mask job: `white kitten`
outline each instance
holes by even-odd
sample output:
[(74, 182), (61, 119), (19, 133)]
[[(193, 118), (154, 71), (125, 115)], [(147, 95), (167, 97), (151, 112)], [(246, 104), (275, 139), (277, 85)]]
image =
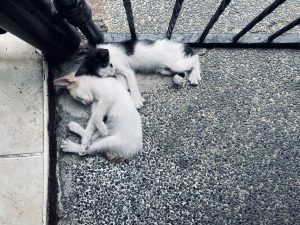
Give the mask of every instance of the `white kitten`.
[[(54, 81), (55, 85), (63, 86), (67, 88), (72, 96), (86, 105), (92, 104), (92, 113), (87, 125), (86, 129), (82, 128), (78, 123), (72, 121), (69, 125), (70, 130), (76, 133), (82, 137), (82, 144), (77, 144), (69, 140), (65, 140), (61, 146), (63, 151), (77, 153), (81, 155), (98, 153), (106, 156), (109, 160), (116, 161), (121, 161), (130, 159), (138, 153), (142, 147), (142, 128), (140, 116), (132, 102), (129, 93), (121, 85), (117, 79), (112, 77), (101, 79), (91, 76), (82, 76), (76, 77), (73, 75), (67, 75)], [(105, 124), (103, 121), (106, 116), (107, 118)]]
[(137, 108), (142, 107), (144, 100), (140, 93), (135, 76), (135, 71), (144, 72), (144, 73), (153, 72), (165, 75), (173, 75), (177, 74), (184, 77), (186, 73), (189, 75), (189, 80), (192, 85), (197, 85), (201, 79), (200, 74), (201, 73), (199, 59), (198, 55), (193, 52), (191, 48), (181, 43), (174, 42), (166, 39), (165, 40), (149, 41), (128, 41), (119, 43), (103, 44), (98, 45), (96, 48), (91, 48), (84, 61), (76, 73), (76, 76), (87, 74), (96, 75), (102, 77), (113, 76), (117, 76), (121, 75), (126, 77), (129, 89), (134, 103)]

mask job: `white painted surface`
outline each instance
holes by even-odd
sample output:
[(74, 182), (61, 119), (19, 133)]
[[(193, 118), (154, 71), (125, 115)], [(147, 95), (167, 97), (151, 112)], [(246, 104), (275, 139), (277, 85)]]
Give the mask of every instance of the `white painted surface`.
[(43, 80), (41, 68), (42, 68), (42, 57), (38, 54), (34, 48), (13, 36), (9, 34), (0, 35), (0, 141), (0, 155), (13, 154), (34, 153), (43, 152)]
[(49, 147), (47, 126), (48, 122), (48, 117), (47, 66), (43, 60), (43, 57), (32, 47), (26, 43), (10, 34), (0, 35), (0, 225), (39, 225), (46, 224), (47, 212), (48, 164), (48, 153)]
[(38, 225), (42, 224), (43, 208), (43, 156), (36, 156), (34, 157), (6, 158), (0, 158), (0, 225)]

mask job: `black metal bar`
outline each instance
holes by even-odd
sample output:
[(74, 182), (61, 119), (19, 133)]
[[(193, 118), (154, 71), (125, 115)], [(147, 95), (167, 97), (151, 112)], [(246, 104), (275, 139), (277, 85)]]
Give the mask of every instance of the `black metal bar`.
[(261, 13), (255, 18), (243, 29), (233, 38), (233, 43), (235, 43), (245, 34), (250, 30), (258, 23), (262, 20), (279, 6), (285, 2), (287, 0), (277, 0), (270, 5)]
[(90, 44), (96, 45), (97, 44), (103, 43), (103, 36), (101, 32), (97, 26), (92, 19), (92, 12), (90, 8), (86, 3), (85, 0), (54, 0), (55, 6), (59, 13), (68, 20), (69, 23), (76, 27), (78, 27), (88, 40)]
[(169, 23), (168, 29), (166, 34), (166, 38), (169, 39), (171, 38), (172, 34), (174, 28), (178, 17), (182, 7), (182, 5), (184, 1), (185, 0), (176, 0), (173, 11), (172, 16)]
[[(196, 41), (199, 35), (195, 33), (182, 33), (178, 34), (172, 34), (172, 40), (192, 45), (195, 47), (199, 47), (210, 48), (214, 47), (223, 48), (286, 48), (291, 48), (300, 49), (300, 34), (293, 33), (289, 33), (284, 36), (278, 40), (271, 43), (264, 42), (269, 37), (269, 33), (252, 33), (246, 34), (240, 42), (236, 43), (232, 43), (232, 39), (237, 34), (233, 33), (212, 34), (208, 34), (204, 42), (200, 43)], [(124, 33), (106, 33), (104, 34), (106, 42), (111, 43), (121, 42), (130, 38), (130, 34)], [(142, 40), (146, 39), (151, 40), (163, 39), (165, 37), (165, 33), (155, 33), (157, 34), (149, 33), (137, 33), (137, 38)]]
[(133, 15), (132, 10), (131, 1), (129, 0), (123, 0), (123, 2), (126, 14), (129, 27), (131, 35), (131, 39), (134, 40), (138, 39), (137, 38), (135, 30)]
[(289, 24), (284, 27), (273, 34), (272, 35), (268, 37), (267, 42), (269, 43), (271, 42), (279, 36), (286, 32), (287, 31), (291, 29), (297, 25), (300, 25), (300, 18), (299, 18), (297, 19), (296, 19)]
[(2, 0), (0, 10), (0, 27), (9, 32), (17, 36), (37, 48), (44, 52), (49, 59), (57, 60), (61, 59), (78, 48), (80, 41), (77, 31), (65, 21), (53, 15), (51, 11), (46, 9), (45, 4), (51, 4), (51, 0), (44, 0), (37, 4), (35, 0), (30, 1), (24, 0)]
[(224, 11), (231, 1), (232, 0), (223, 0), (215, 13), (210, 20), (203, 32), (199, 39), (196, 42), (202, 43), (208, 34), (210, 30), (217, 21), (218, 20), (220, 16)]

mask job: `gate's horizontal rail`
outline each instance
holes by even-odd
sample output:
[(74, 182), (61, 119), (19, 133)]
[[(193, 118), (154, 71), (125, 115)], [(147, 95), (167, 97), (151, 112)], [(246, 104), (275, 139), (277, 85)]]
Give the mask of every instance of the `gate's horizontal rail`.
[[(190, 44), (197, 47), (252, 47), (263, 48), (261, 47), (284, 48), (300, 48), (300, 34), (289, 33), (278, 37), (274, 41), (270, 43), (267, 41), (270, 34), (263, 33), (261, 34), (246, 34), (240, 39), (238, 43), (233, 43), (232, 40), (236, 33), (212, 34), (208, 34), (203, 43), (194, 43), (199, 39), (199, 34), (194, 33), (190, 34), (181, 34), (173, 33), (171, 40), (177, 41)], [(104, 38), (105, 42), (120, 42), (126, 40), (131, 39), (131, 33), (105, 33)], [(159, 34), (137, 34), (137, 39), (141, 40), (147, 39), (150, 40), (165, 39), (165, 33), (161, 33)]]
[(287, 31), (293, 28), (297, 25), (300, 25), (300, 18), (297, 19), (293, 21), (292, 22), (281, 29), (279, 30), (269, 37), (267, 41), (270, 42), (271, 42), (276, 38), (283, 34)]

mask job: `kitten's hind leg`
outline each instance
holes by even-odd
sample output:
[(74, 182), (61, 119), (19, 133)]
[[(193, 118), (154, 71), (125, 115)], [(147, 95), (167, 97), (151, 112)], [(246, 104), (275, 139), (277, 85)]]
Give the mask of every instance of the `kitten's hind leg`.
[(115, 163), (119, 163), (127, 160), (131, 158), (133, 154), (125, 154), (122, 150), (122, 141), (119, 137), (113, 136), (103, 138), (99, 139), (94, 143), (90, 146), (86, 152), (87, 155), (92, 154), (101, 154), (108, 160)]
[(81, 149), (81, 145), (73, 142), (74, 141), (72, 141), (68, 139), (64, 140), (63, 139), (61, 146), (60, 146), (62, 150), (62, 151), (71, 153), (75, 153), (80, 154), (82, 152)]
[(68, 124), (68, 126), (69, 130), (74, 133), (80, 135), (78, 136), (82, 137), (84, 133), (84, 129), (79, 123), (72, 121)]
[(104, 153), (108, 151), (116, 144), (116, 140), (115, 136), (106, 136), (108, 137), (101, 138), (97, 140), (89, 146), (86, 152), (86, 154), (98, 154)]

